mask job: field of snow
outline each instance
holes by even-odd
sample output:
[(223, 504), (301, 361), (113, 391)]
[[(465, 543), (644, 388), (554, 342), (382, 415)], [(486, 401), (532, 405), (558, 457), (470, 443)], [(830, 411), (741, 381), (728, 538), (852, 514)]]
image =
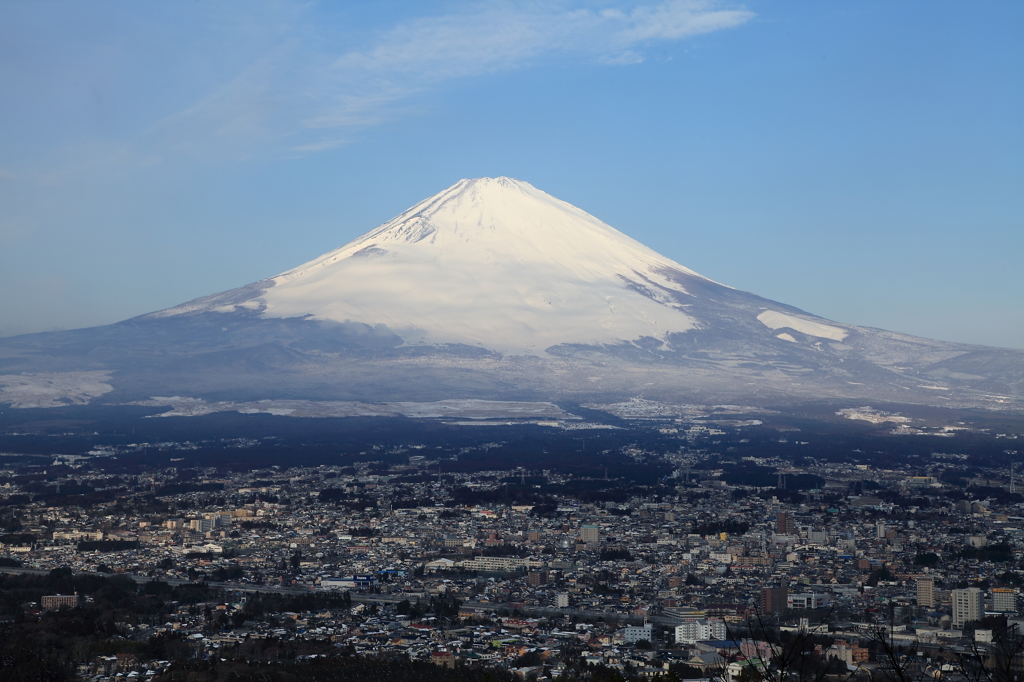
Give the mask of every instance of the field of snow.
[[(811, 336), (839, 341), (845, 340), (849, 333), (843, 329), (772, 310), (768, 310), (756, 316), (758, 320), (771, 329), (789, 328)], [(791, 335), (786, 334), (778, 337), (788, 341), (796, 341)]]
[(449, 418), (483, 420), (488, 419), (575, 419), (571, 415), (552, 403), (544, 402), (493, 401), (470, 399), (456, 399), (433, 402), (406, 402), (372, 403), (340, 401), (266, 400), (251, 402), (209, 402), (196, 398), (175, 396), (171, 397), (154, 397), (134, 404), (153, 406), (169, 406), (172, 410), (153, 416), (158, 417), (177, 417), (200, 416), (217, 412), (236, 411), (245, 414), (265, 414), (308, 418), (374, 416), (403, 416), (411, 418)]
[(46, 408), (86, 404), (92, 400), (112, 390), (112, 386), (108, 383), (111, 371), (87, 371), (81, 372), (41, 373), (14, 375), (0, 375), (0, 404), (7, 403), (13, 408)]
[(669, 404), (639, 398), (635, 398), (631, 400), (617, 403), (603, 404), (592, 403), (583, 405), (585, 408), (603, 411), (625, 419), (640, 419), (663, 418), (692, 419), (711, 417), (723, 415), (748, 414), (755, 412), (765, 413), (771, 411), (760, 408), (738, 405), (707, 405), (685, 404)]
[(892, 413), (877, 410), (867, 406), (859, 408), (849, 408), (837, 411), (836, 414), (851, 420), (861, 420), (876, 424), (887, 423), (907, 424), (913, 421), (909, 418)]

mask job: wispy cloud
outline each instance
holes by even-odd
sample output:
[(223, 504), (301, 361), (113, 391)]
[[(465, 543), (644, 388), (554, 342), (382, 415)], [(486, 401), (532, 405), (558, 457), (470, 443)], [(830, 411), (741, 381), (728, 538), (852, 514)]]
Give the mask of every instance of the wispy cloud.
[[(423, 111), (418, 97), (462, 80), (569, 61), (629, 69), (642, 62), (651, 47), (738, 26), (753, 18), (752, 12), (722, 0), (561, 0), (515, 2), (496, 0), (458, 4), (446, 14), (408, 18), (369, 32), (329, 6), (297, 0), (269, 0), (264, 3), (246, 3), (245, 11), (188, 7), (169, 13), (128, 12), (125, 19), (134, 30), (107, 34), (79, 43), (43, 31), (33, 41), (22, 41), (20, 61), (36, 69), (14, 84), (27, 107), (8, 107), (8, 130), (36, 131), (37, 139), (15, 134), (10, 139), (27, 140), (17, 158), (8, 152), (0, 171), (0, 188), (31, 183), (50, 186), (76, 178), (121, 177), (177, 159), (223, 162), (256, 157), (279, 158), (321, 153), (349, 144), (360, 131)], [(56, 56), (34, 47), (48, 40), (66, 47)], [(54, 137), (36, 120), (58, 120)], [(74, 112), (72, 118), (59, 117), (61, 111)]]
[(614, 66), (633, 65), (643, 62), (645, 47), (740, 26), (755, 16), (749, 11), (710, 0), (672, 0), (623, 8), (590, 9), (560, 4), (487, 3), (471, 5), (457, 12), (408, 20), (378, 34), (358, 49), (340, 49), (332, 54), (330, 36), (319, 35), (313, 43), (328, 47), (312, 54), (302, 39), (289, 41), (201, 100), (152, 129), (176, 139), (178, 147), (198, 152), (223, 146), (244, 148), (247, 144), (276, 140), (294, 152), (313, 153), (345, 144), (344, 131), (376, 125), (406, 111), (408, 100), (445, 82), (538, 65), (555, 58), (570, 58)]

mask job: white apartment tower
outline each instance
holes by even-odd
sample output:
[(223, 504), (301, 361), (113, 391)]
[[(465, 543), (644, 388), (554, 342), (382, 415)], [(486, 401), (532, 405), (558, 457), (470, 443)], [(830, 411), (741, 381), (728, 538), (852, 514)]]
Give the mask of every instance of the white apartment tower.
[(953, 614), (952, 619), (952, 627), (959, 630), (966, 622), (980, 620), (984, 614), (984, 593), (980, 588), (955, 589), (951, 593), (951, 598)]
[(692, 644), (699, 641), (716, 640), (726, 639), (726, 627), (724, 621), (720, 619), (709, 619), (707, 620), (688, 620), (675, 627), (675, 642), (682, 644)]

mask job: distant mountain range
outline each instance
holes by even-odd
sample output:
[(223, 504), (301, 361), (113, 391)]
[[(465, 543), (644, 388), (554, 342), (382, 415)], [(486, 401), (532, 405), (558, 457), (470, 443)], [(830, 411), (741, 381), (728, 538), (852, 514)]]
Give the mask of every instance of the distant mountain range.
[(766, 405), (821, 399), (849, 399), (1017, 410), (1024, 405), (1024, 352), (931, 340), (836, 322), (712, 281), (642, 245), (590, 215), (525, 183), (505, 177), (461, 181), (344, 246), (275, 277), (108, 326), (0, 338), (0, 402), (19, 403), (17, 396), (42, 396), (43, 403), (139, 401), (156, 396), (182, 396), (212, 400), (426, 401), (469, 398), (518, 401), (615, 401), (636, 397), (664, 401)]

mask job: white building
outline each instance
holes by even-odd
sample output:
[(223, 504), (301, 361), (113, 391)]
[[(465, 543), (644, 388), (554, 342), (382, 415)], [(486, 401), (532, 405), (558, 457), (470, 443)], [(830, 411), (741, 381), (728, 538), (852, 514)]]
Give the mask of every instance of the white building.
[(450, 559), (445, 558), (441, 558), (436, 560), (424, 563), (424, 570), (428, 572), (449, 571), (455, 567), (456, 562)]
[(369, 589), (375, 586), (376, 582), (376, 577), (369, 574), (355, 575), (350, 577), (336, 578), (323, 578), (320, 582), (320, 588), (327, 590), (340, 590)]
[(951, 627), (955, 630), (960, 629), (966, 622), (980, 620), (984, 614), (984, 592), (978, 588), (972, 587), (964, 589), (956, 589), (951, 591), (951, 599), (953, 614)]
[(194, 531), (205, 533), (214, 530), (216, 526), (216, 519), (212, 518), (203, 518), (199, 519), (191, 519), (189, 522), (189, 528)]
[(567, 608), (569, 605), (569, 595), (566, 593), (559, 593), (556, 595), (555, 604), (555, 608)]
[(620, 631), (625, 643), (634, 644), (641, 640), (653, 641), (653, 625), (646, 623), (642, 626), (628, 626)]
[(829, 601), (829, 595), (816, 593), (804, 593), (802, 594), (789, 594), (787, 597), (787, 605), (789, 609), (794, 609), (801, 610), (823, 608)]
[(686, 621), (675, 627), (675, 642), (681, 644), (692, 644), (699, 641), (716, 640), (726, 639), (726, 627), (724, 621), (719, 619), (698, 620), (694, 619)]
[(473, 559), (464, 561), (461, 565), (467, 570), (486, 572), (508, 572), (530, 567), (542, 566), (542, 563), (518, 557), (493, 557), (481, 556)]

